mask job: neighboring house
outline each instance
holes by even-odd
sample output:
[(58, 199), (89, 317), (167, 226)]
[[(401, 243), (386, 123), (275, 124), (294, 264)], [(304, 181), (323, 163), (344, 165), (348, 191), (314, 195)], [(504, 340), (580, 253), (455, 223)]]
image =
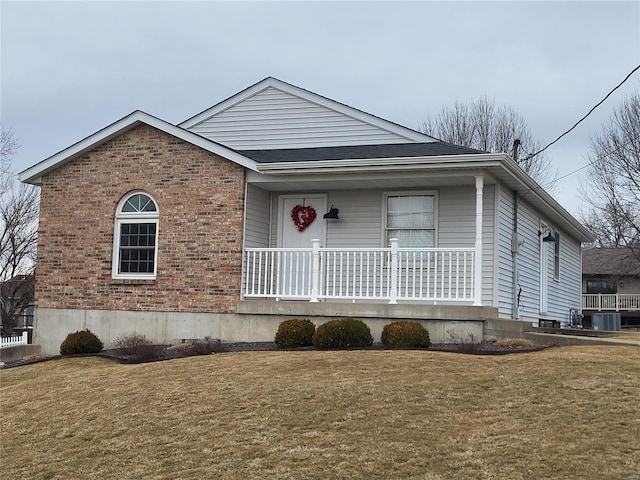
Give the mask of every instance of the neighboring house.
[(226, 340), (272, 340), (280, 320), (294, 316), (322, 320), (350, 315), (367, 321), (378, 338), (383, 325), (394, 319), (423, 319), (435, 342), (455, 336), (490, 336), (507, 324), (516, 329), (543, 318), (568, 323), (570, 309), (580, 308), (581, 242), (594, 240), (591, 234), (504, 153), (492, 154), (452, 145), (273, 78), (267, 78), (176, 126), (138, 110), (19, 174), (22, 181), (42, 187), (36, 289), (36, 335), (44, 352), (55, 351), (66, 334), (87, 326), (108, 344), (121, 333), (138, 331), (159, 341), (210, 336)]
[(583, 294), (582, 307), (585, 327), (592, 327), (592, 315), (600, 313), (620, 313), (621, 326), (640, 326), (640, 262), (629, 249), (622, 248), (596, 248), (583, 250), (583, 259), (582, 288)]
[(25, 331), (29, 332), (29, 340), (31, 337), (33, 327), (34, 307), (34, 274), (27, 275), (17, 275), (10, 279), (0, 283), (0, 311), (2, 315), (2, 335), (7, 336)]

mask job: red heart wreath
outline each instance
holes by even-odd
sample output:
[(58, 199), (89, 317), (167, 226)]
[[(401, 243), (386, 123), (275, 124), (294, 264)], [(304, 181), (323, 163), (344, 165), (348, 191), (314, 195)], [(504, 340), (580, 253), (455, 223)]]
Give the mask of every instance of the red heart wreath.
[(297, 230), (300, 232), (304, 231), (316, 218), (316, 213), (315, 209), (311, 206), (304, 206), (297, 204), (291, 211), (291, 217)]

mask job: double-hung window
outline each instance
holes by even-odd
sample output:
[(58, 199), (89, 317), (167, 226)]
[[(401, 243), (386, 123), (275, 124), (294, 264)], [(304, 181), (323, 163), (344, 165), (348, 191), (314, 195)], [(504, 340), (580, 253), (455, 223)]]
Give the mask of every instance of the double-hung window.
[(156, 276), (158, 228), (159, 213), (155, 201), (147, 194), (143, 192), (135, 192), (127, 195), (120, 201), (116, 214), (114, 237), (114, 247), (112, 271), (112, 277), (117, 278), (144, 279), (152, 279)]
[(434, 193), (413, 193), (390, 193), (385, 195), (385, 227), (386, 245), (390, 245), (390, 238), (398, 238), (399, 246), (407, 248), (430, 248), (435, 247), (436, 241), (435, 227), (436, 223), (436, 197)]

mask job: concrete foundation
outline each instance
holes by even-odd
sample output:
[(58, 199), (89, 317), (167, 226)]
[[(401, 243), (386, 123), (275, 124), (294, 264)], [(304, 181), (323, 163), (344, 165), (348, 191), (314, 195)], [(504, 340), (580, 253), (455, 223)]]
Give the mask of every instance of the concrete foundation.
[(489, 307), (400, 305), (372, 304), (246, 301), (238, 304), (238, 313), (230, 314), (96, 310), (56, 309), (38, 308), (35, 315), (34, 342), (41, 345), (41, 352), (45, 354), (58, 354), (61, 343), (68, 334), (83, 329), (89, 329), (103, 341), (106, 349), (111, 347), (119, 336), (134, 333), (139, 333), (158, 343), (167, 343), (188, 339), (209, 337), (229, 342), (256, 341), (273, 341), (279, 324), (288, 318), (306, 318), (318, 325), (335, 318), (350, 317), (361, 319), (369, 326), (375, 342), (380, 341), (383, 326), (393, 321), (406, 319), (420, 321), (429, 332), (432, 343), (482, 341), (484, 324), (487, 320), (497, 316), (496, 309)]
[(41, 353), (41, 346), (36, 344), (29, 344), (25, 345), (18, 345), (10, 347), (0, 348), (0, 362), (4, 363), (23, 359), (24, 357)]
[(501, 319), (493, 318), (495, 319), (489, 319), (484, 322), (484, 327), (483, 334), (485, 340), (495, 340), (509, 338), (525, 338), (527, 332), (533, 331), (533, 327), (531, 322), (517, 320)]

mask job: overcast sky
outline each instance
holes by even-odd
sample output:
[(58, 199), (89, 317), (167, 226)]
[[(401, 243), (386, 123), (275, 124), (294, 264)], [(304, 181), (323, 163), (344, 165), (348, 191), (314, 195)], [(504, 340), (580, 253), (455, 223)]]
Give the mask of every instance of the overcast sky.
[[(435, 115), (444, 106), (473, 100), (484, 95), (515, 108), (527, 121), (533, 134), (545, 145), (568, 129), (640, 63), (640, 2), (212, 2), (14, 2), (1, 0), (1, 119), (3, 128), (11, 128), (22, 146), (13, 161), (14, 171), (26, 169), (137, 109), (176, 124), (270, 75), (271, 76), (417, 130), (428, 114)], [(621, 100), (640, 88), (640, 71), (635, 74), (572, 133), (546, 151), (562, 177), (586, 164), (590, 136), (597, 133)], [(580, 173), (561, 180), (555, 197), (572, 213), (577, 213), (581, 203), (577, 189)]]

